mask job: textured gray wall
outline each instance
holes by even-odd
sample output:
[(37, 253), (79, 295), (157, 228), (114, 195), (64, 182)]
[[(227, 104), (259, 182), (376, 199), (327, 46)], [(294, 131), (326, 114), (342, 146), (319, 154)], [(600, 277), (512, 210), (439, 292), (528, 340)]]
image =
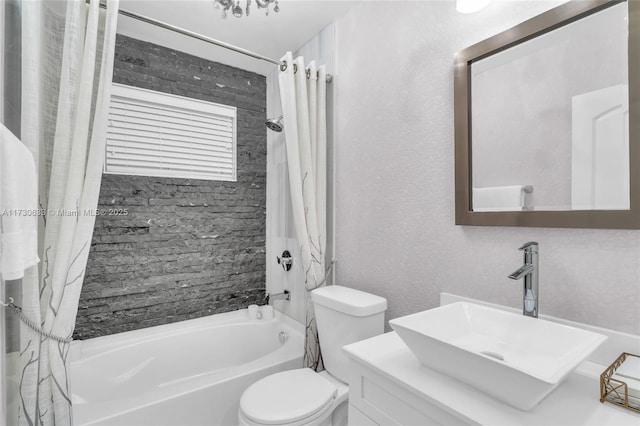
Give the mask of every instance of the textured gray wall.
[(97, 217), (75, 330), (74, 338), (83, 339), (234, 310), (263, 300), (265, 288), (266, 131), (264, 125), (266, 105), (266, 84), (264, 76), (209, 61), (159, 46), (118, 35), (113, 82), (235, 106), (238, 112), (237, 150), (238, 182), (230, 182), (114, 175), (103, 175), (99, 204), (100, 209), (129, 209), (126, 216), (107, 215)]
[[(2, 22), (3, 27), (0, 31), (3, 35), (2, 46), (4, 73), (1, 83), (3, 87), (2, 94), (2, 124), (20, 139), (21, 133), (20, 123), (21, 97), (21, 33), (20, 4), (14, 0), (7, 0), (4, 6), (4, 18)], [(4, 313), (5, 329), (0, 328), (2, 332), (6, 331), (5, 337), (6, 352), (11, 352), (19, 349), (19, 319), (5, 308)], [(0, 296), (3, 301), (13, 297), (17, 304), (21, 302), (21, 280), (2, 282), (0, 286)]]
[[(478, 13), (465, 15), (456, 12), (454, 1), (391, 2), (360, 2), (336, 23), (336, 74), (334, 90), (337, 94), (336, 115), (336, 283), (385, 296), (388, 302), (387, 320), (438, 306), (441, 291), (518, 308), (522, 303), (522, 284), (506, 277), (522, 263), (522, 253), (516, 249), (526, 241), (538, 241), (540, 245), (540, 313), (634, 334), (640, 334), (640, 232), (629, 230), (565, 229), (458, 226), (454, 225), (454, 140), (453, 57), (456, 52), (549, 9), (558, 3), (543, 1), (495, 1)], [(393, 10), (393, 35), (379, 28), (389, 28), (389, 12)]]
[(20, 121), (21, 99), (21, 18), (20, 20), (21, 8), (19, 3), (15, 0), (7, 0), (5, 3), (5, 12), (3, 24), (4, 28), (2, 31), (3, 35), (4, 74), (2, 83), (3, 85), (3, 112), (2, 123), (19, 138), (21, 137)]

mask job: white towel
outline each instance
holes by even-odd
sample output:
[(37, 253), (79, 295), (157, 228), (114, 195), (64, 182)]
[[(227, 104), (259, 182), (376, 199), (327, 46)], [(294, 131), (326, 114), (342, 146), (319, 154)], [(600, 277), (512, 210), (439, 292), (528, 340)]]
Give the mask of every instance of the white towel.
[[(622, 378), (634, 379), (636, 382), (640, 382), (640, 358), (632, 356), (627, 356), (623, 363), (616, 369), (616, 375)], [(640, 391), (640, 387), (636, 388)]]
[(513, 211), (532, 210), (532, 204), (530, 200), (530, 195), (533, 191), (533, 187), (529, 185), (513, 185), (511, 186), (488, 187), (480, 188), (473, 188), (472, 210), (478, 212), (503, 211)]
[(631, 356), (627, 356), (624, 362), (617, 368), (612, 378), (626, 383), (629, 396), (640, 400), (640, 358)]
[[(640, 380), (638, 380), (618, 375), (619, 374), (615, 374), (611, 377), (614, 379), (623, 382), (627, 385), (627, 392), (629, 396), (640, 400)], [(611, 383), (615, 385), (618, 383)]]
[(32, 155), (22, 142), (11, 133), (7, 128), (0, 124), (0, 274), (4, 280), (13, 280), (23, 278), (25, 269), (38, 263), (37, 217), (38, 213), (37, 178), (36, 169)]

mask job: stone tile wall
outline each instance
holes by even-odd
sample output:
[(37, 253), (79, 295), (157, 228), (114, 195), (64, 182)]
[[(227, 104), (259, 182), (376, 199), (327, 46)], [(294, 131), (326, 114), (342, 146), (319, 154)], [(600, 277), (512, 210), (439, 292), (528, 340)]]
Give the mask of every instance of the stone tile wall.
[[(84, 339), (234, 310), (264, 300), (265, 277), (266, 131), (264, 126), (266, 106), (266, 82), (264, 76), (192, 56), (163, 47), (118, 35), (113, 82), (235, 106), (238, 113), (237, 146), (237, 182), (145, 177), (104, 174), (98, 208), (108, 213), (97, 217), (75, 330), (74, 338)], [(127, 215), (108, 214), (110, 209), (118, 211)]]

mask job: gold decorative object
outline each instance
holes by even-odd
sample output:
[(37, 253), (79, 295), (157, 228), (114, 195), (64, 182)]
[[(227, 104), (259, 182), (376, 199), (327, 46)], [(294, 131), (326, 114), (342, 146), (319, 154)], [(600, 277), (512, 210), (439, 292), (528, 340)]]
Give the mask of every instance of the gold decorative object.
[(624, 352), (600, 375), (600, 402), (606, 401), (628, 409), (636, 413), (640, 413), (640, 376), (637, 365), (640, 365), (640, 355), (633, 354)]

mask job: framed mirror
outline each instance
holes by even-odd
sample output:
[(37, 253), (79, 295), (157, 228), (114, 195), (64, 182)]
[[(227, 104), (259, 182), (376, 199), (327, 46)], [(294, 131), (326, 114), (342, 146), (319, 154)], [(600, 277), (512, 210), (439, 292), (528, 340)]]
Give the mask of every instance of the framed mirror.
[(469, 225), (640, 229), (640, 0), (573, 0), (470, 47), (456, 54), (454, 74), (455, 111), (456, 225)]

